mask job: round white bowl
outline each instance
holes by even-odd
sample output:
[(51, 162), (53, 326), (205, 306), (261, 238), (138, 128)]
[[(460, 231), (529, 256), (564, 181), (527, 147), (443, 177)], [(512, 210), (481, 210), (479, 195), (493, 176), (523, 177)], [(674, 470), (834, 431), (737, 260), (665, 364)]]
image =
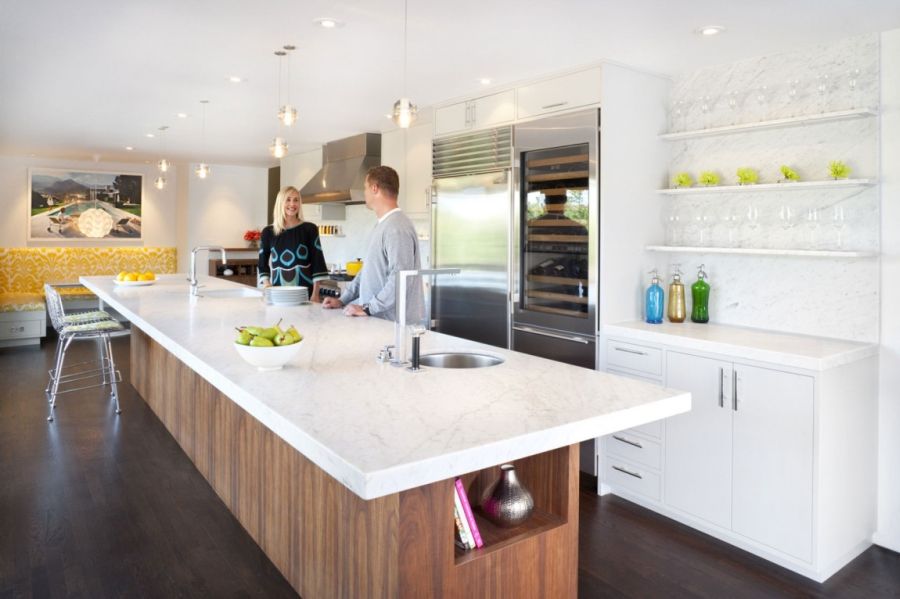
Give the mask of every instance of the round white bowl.
[(261, 371), (272, 371), (280, 369), (298, 353), (303, 343), (302, 339), (301, 341), (290, 345), (269, 347), (257, 347), (235, 343), (233, 344), (237, 352), (245, 361), (254, 366)]

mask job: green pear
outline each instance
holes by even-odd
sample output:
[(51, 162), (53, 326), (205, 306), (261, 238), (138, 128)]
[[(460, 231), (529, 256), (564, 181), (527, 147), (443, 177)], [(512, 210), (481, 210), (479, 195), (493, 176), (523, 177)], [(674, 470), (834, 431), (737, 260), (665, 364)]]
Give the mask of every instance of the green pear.
[(274, 327), (263, 328), (259, 335), (260, 336), (269, 340), (273, 340), (280, 332), (278, 328)]
[(250, 332), (245, 329), (241, 330), (235, 341), (237, 343), (243, 345), (249, 345), (253, 337)]
[(273, 340), (276, 346), (283, 346), (290, 345), (295, 343), (293, 336), (288, 333), (284, 332), (277, 335)]
[(297, 330), (293, 324), (288, 328), (287, 333), (293, 337), (294, 341), (297, 342), (302, 341), (303, 337)]
[(270, 339), (260, 336), (256, 336), (250, 341), (249, 345), (255, 347), (273, 347), (274, 343)]
[(264, 329), (263, 327), (253, 326), (243, 327), (243, 330), (248, 332), (254, 336), (260, 336)]

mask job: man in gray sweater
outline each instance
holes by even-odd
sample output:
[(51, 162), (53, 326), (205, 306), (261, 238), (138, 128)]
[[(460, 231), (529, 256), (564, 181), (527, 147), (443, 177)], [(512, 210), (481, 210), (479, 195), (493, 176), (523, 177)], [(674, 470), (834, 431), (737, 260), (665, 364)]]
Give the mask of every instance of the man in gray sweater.
[[(395, 170), (386, 165), (370, 168), (365, 179), (365, 201), (368, 208), (374, 211), (378, 221), (372, 234), (362, 269), (338, 299), (331, 297), (323, 299), (323, 308), (343, 308), (346, 316), (375, 316), (394, 321), (396, 316), (397, 272), (404, 270), (417, 270), (421, 268), (417, 235), (411, 220), (398, 208), (399, 178)], [(411, 277), (407, 282), (407, 322), (414, 323), (424, 315), (424, 299), (420, 277)]]

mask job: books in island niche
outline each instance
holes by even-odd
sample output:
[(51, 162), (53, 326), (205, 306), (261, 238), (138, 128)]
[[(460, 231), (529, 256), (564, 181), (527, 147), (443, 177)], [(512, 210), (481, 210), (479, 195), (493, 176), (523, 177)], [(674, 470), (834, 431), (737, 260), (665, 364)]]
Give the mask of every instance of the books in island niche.
[(473, 537), (463, 510), (458, 492), (454, 489), (455, 516), (459, 519), (462, 530), (462, 537), (469, 549), (473, 549), (477, 547)]
[(482, 538), (469, 501), (467, 495), (463, 482), (460, 478), (455, 478), (455, 484), (456, 492), (459, 499), (466, 519), (474, 541), (479, 549), (485, 545)]
[(470, 541), (467, 535), (466, 530), (463, 524), (464, 516), (462, 512), (461, 506), (455, 492), (454, 493), (455, 500), (454, 513), (454, 518), (457, 531), (464, 550), (468, 550), (475, 547), (473, 541), (470, 547)]

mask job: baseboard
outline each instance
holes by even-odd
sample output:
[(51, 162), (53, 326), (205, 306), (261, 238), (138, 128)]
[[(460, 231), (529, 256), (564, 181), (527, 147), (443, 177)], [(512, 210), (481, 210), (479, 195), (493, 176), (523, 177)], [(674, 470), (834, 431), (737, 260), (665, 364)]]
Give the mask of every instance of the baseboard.
[(889, 537), (878, 532), (875, 532), (872, 537), (872, 542), (877, 545), (895, 552), (900, 553), (900, 539), (889, 538)]

